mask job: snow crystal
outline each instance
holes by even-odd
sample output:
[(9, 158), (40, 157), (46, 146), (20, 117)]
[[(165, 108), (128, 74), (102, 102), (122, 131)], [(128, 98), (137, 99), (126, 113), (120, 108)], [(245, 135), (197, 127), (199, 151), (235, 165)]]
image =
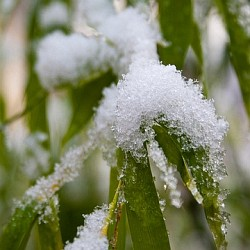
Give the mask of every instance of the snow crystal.
[(156, 120), (169, 122), (171, 127), (175, 128), (178, 135), (188, 135), (193, 148), (201, 146), (205, 148), (208, 146), (212, 148), (217, 148), (219, 142), (221, 142), (227, 128), (227, 123), (223, 120), (218, 118), (215, 114), (215, 110), (212, 101), (205, 100), (200, 90), (199, 86), (194, 84), (192, 80), (186, 81), (182, 77), (180, 72), (176, 70), (175, 66), (165, 66), (155, 61), (147, 61), (141, 60), (131, 65), (129, 73), (118, 84), (117, 115), (116, 134), (119, 146), (128, 150), (135, 150), (141, 147), (146, 137), (140, 129), (144, 122), (149, 124)]
[(88, 38), (80, 34), (76, 34), (66, 35), (61, 32), (56, 31), (44, 38), (40, 43), (37, 50), (37, 56), (36, 71), (40, 79), (42, 84), (45, 88), (50, 89), (62, 83), (72, 82), (73, 85), (81, 77), (90, 77), (91, 73), (95, 73), (96, 70), (99, 71), (107, 70), (109, 64), (108, 62), (112, 54), (112, 50), (109, 50), (103, 40), (95, 38)]
[(69, 16), (68, 12), (67, 7), (64, 3), (57, 1), (55, 1), (44, 7), (40, 12), (39, 20), (40, 22), (41, 27), (46, 28), (47, 28), (58, 25), (67, 25), (67, 24), (69, 21)]
[(107, 237), (104, 235), (102, 235), (102, 229), (104, 225), (105, 227), (105, 219), (107, 216), (107, 210), (108, 212), (107, 206), (104, 206), (99, 209), (96, 209), (92, 214), (85, 216), (84, 215), (85, 221), (84, 226), (80, 226), (78, 229), (77, 236), (74, 240), (73, 243), (69, 243), (65, 246), (64, 250), (107, 250), (109, 246)]

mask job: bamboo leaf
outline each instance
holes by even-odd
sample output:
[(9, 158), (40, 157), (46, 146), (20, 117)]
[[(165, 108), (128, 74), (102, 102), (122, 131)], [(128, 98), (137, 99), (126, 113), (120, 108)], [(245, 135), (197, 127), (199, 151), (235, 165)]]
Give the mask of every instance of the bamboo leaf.
[(167, 45), (159, 45), (158, 50), (160, 57), (164, 64), (171, 64), (175, 65), (178, 69), (182, 68), (185, 58), (187, 50), (192, 40), (193, 23), (192, 18), (192, 0), (158, 0), (159, 8), (159, 18), (161, 29), (163, 36), (167, 43)]
[(191, 45), (198, 59), (201, 66), (202, 68), (203, 62), (203, 54), (202, 49), (201, 34), (198, 26), (196, 22), (194, 20), (193, 22), (193, 33), (191, 43)]
[(3, 231), (0, 237), (0, 249), (10, 250), (17, 249), (15, 250), (20, 250), (25, 249), (26, 245), (28, 241), (31, 230), (38, 216), (35, 208), (36, 204), (35, 202), (31, 203), (30, 203), (23, 208), (21, 207), (16, 208), (16, 209), (10, 221), (3, 230)]
[(217, 181), (215, 181), (209, 172), (205, 170), (205, 166), (207, 157), (207, 152), (203, 148), (184, 150), (181, 141), (169, 130), (165, 124), (161, 126), (153, 126), (156, 133), (156, 139), (163, 150), (169, 162), (176, 165), (184, 183), (189, 189), (198, 203), (202, 203), (210, 229), (214, 237), (215, 242), (218, 248), (224, 249), (227, 244), (225, 237), (225, 223), (228, 221), (227, 214), (221, 210), (220, 202), (221, 198), (221, 190)]
[(134, 250), (141, 249), (147, 250), (148, 249), (170, 249), (169, 241), (162, 213), (159, 206), (159, 202), (148, 160), (144, 158), (145, 162), (141, 163), (136, 162), (130, 154), (121, 152), (120, 161), (122, 158), (124, 173), (124, 178), (123, 176), (125, 198), (127, 202), (126, 204), (126, 208), (133, 246)]
[(247, 110), (248, 116), (250, 116), (250, 75), (249, 71), (250, 65), (250, 42), (249, 21), (249, 17), (245, 17), (244, 10), (250, 8), (250, 4), (249, 1), (237, 1), (227, 0), (223, 1), (217, 0), (215, 2), (223, 17), (230, 39), (230, 43), (229, 47), (230, 51), (231, 61), (234, 67), (239, 80), (239, 82), (246, 110)]
[(49, 203), (50, 213), (49, 215), (45, 217), (43, 221), (41, 221), (38, 225), (39, 234), (41, 250), (59, 250), (63, 249), (63, 245), (61, 235), (59, 222), (57, 205), (54, 199), (51, 199)]

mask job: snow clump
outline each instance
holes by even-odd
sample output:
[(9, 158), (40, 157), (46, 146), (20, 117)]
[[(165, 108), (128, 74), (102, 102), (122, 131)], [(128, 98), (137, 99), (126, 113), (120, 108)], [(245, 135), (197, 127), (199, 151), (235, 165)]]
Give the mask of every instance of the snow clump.
[(86, 37), (82, 34), (74, 33), (70, 35), (66, 35), (59, 31), (55, 31), (44, 38), (40, 41), (37, 51), (37, 56), (36, 71), (44, 88), (49, 89), (49, 90), (64, 83), (70, 82), (74, 85), (80, 77), (89, 78), (93, 73), (107, 70), (109, 67), (109, 61), (112, 57), (112, 52), (103, 41), (103, 40), (92, 37)]
[(41, 27), (45, 28), (49, 28), (51, 27), (61, 25), (59, 26), (67, 25), (69, 22), (69, 14), (67, 8), (67, 7), (64, 3), (57, 1), (55, 1), (44, 7), (43, 8), (39, 13), (40, 13), (39, 19)]
[[(213, 101), (205, 99), (198, 84), (191, 79), (187, 80), (183, 78), (180, 71), (176, 70), (176, 66), (164, 66), (158, 60), (139, 59), (130, 65), (129, 73), (125, 75), (118, 83), (116, 91), (113, 85), (109, 91), (105, 90), (106, 95), (100, 106), (97, 110), (95, 121), (96, 130), (109, 134), (114, 136), (117, 146), (124, 150), (132, 153), (135, 158), (145, 157), (144, 143), (152, 140), (152, 129), (155, 124), (160, 124), (168, 127), (170, 131), (178, 137), (183, 146), (182, 151), (187, 151), (194, 149), (202, 148), (208, 151), (209, 159), (206, 170), (211, 172), (216, 180), (220, 180), (225, 173), (225, 168), (223, 162), (224, 153), (221, 145), (228, 128), (228, 123), (223, 119), (216, 115)], [(111, 102), (108, 98), (112, 98), (112, 106), (106, 105)], [(111, 133), (106, 133), (107, 129), (111, 129)], [(106, 124), (108, 128), (102, 128)]]
[(78, 227), (77, 233), (77, 237), (74, 239), (73, 243), (69, 243), (65, 246), (64, 250), (108, 250), (109, 246), (109, 244), (108, 240), (106, 236), (101, 233), (102, 229), (105, 225), (106, 221), (105, 220), (108, 214), (108, 207), (104, 205), (100, 209), (96, 209), (92, 214), (85, 216), (84, 215), (85, 221), (85, 225), (83, 226)]

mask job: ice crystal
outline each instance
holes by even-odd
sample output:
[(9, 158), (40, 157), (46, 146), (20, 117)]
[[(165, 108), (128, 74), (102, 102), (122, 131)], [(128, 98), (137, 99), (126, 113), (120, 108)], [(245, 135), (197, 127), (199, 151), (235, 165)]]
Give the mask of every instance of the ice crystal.
[(69, 243), (65, 246), (64, 250), (107, 250), (109, 246), (108, 240), (106, 236), (102, 234), (102, 229), (105, 225), (106, 222), (105, 219), (107, 216), (108, 207), (104, 205), (100, 209), (96, 209), (92, 214), (85, 216), (84, 215), (85, 221), (84, 226), (82, 226), (78, 227), (77, 233), (77, 237), (74, 239), (73, 243)]
[(45, 88), (50, 89), (61, 84), (70, 82), (73, 84), (77, 84), (77, 80), (81, 77), (89, 77), (97, 71), (99, 72), (107, 69), (109, 64), (108, 62), (112, 54), (112, 50), (109, 49), (103, 40), (91, 37), (86, 37), (83, 35), (75, 33), (70, 35), (66, 35), (61, 32), (56, 31), (42, 39), (42, 40), (39, 44), (37, 51), (37, 56), (36, 71), (40, 79), (42, 84)]
[(40, 12), (40, 19), (39, 17), (40, 24), (43, 28), (47, 28), (58, 25), (67, 25), (67, 24), (69, 21), (69, 14), (67, 8), (67, 7), (64, 3), (57, 1), (55, 1), (44, 7), (43, 8)]

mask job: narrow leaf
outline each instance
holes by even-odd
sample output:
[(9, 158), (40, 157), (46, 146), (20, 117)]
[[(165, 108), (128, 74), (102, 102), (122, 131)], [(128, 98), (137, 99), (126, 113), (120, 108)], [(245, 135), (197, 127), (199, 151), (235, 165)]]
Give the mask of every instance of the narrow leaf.
[(250, 4), (248, 0), (242, 1), (237, 1), (227, 0), (223, 1), (219, 0), (215, 0), (216, 4), (222, 15), (230, 38), (230, 45), (229, 47), (230, 51), (231, 61), (235, 69), (236, 73), (238, 77), (243, 99), (248, 115), (250, 116), (250, 75), (249, 71), (250, 65), (250, 42), (249, 19), (249, 13), (247, 14), (246, 10), (250, 9)]
[(125, 155), (123, 156), (124, 178), (123, 176), (125, 198), (127, 202), (126, 204), (126, 208), (133, 246), (135, 250), (140, 249), (148, 250), (149, 249), (170, 249), (169, 241), (162, 213), (160, 209), (158, 197), (150, 168), (148, 159), (144, 159), (145, 162), (141, 163), (136, 162), (130, 154), (131, 153), (120, 153)]
[(191, 43), (191, 45), (198, 59), (201, 66), (202, 68), (203, 62), (203, 56), (202, 47), (201, 34), (198, 26), (196, 22), (194, 20), (193, 22), (193, 33)]
[(156, 139), (163, 150), (169, 162), (176, 165), (184, 183), (189, 189), (198, 203), (202, 203), (210, 229), (214, 237), (215, 242), (218, 248), (224, 249), (226, 247), (227, 243), (225, 239), (225, 224), (228, 220), (227, 215), (221, 208), (220, 204), (221, 200), (221, 190), (218, 182), (214, 180), (209, 171), (206, 171), (206, 159), (208, 158), (206, 150), (201, 148), (195, 149), (184, 150), (181, 142), (176, 135), (170, 132), (166, 125), (156, 126), (154, 128), (156, 134)]
[(11, 250), (15, 249), (20, 250), (25, 249), (26, 245), (28, 241), (31, 230), (38, 216), (35, 208), (36, 204), (35, 202), (31, 203), (30, 203), (23, 208), (20, 207), (16, 208), (16, 209), (10, 221), (3, 230), (3, 231), (0, 237), (0, 249)]
[(171, 64), (175, 65), (178, 69), (182, 68), (185, 58), (187, 50), (191, 42), (192, 38), (193, 23), (192, 18), (192, 0), (158, 0), (159, 8), (159, 19), (162, 33), (165, 40), (167, 44), (158, 46), (158, 50), (160, 57), (164, 64)]
[(58, 214), (58, 210), (57, 205), (54, 199), (51, 199), (49, 203), (50, 213), (50, 214), (45, 217), (38, 225), (39, 234), (41, 250), (59, 250), (63, 249), (63, 245), (61, 236), (60, 229)]

